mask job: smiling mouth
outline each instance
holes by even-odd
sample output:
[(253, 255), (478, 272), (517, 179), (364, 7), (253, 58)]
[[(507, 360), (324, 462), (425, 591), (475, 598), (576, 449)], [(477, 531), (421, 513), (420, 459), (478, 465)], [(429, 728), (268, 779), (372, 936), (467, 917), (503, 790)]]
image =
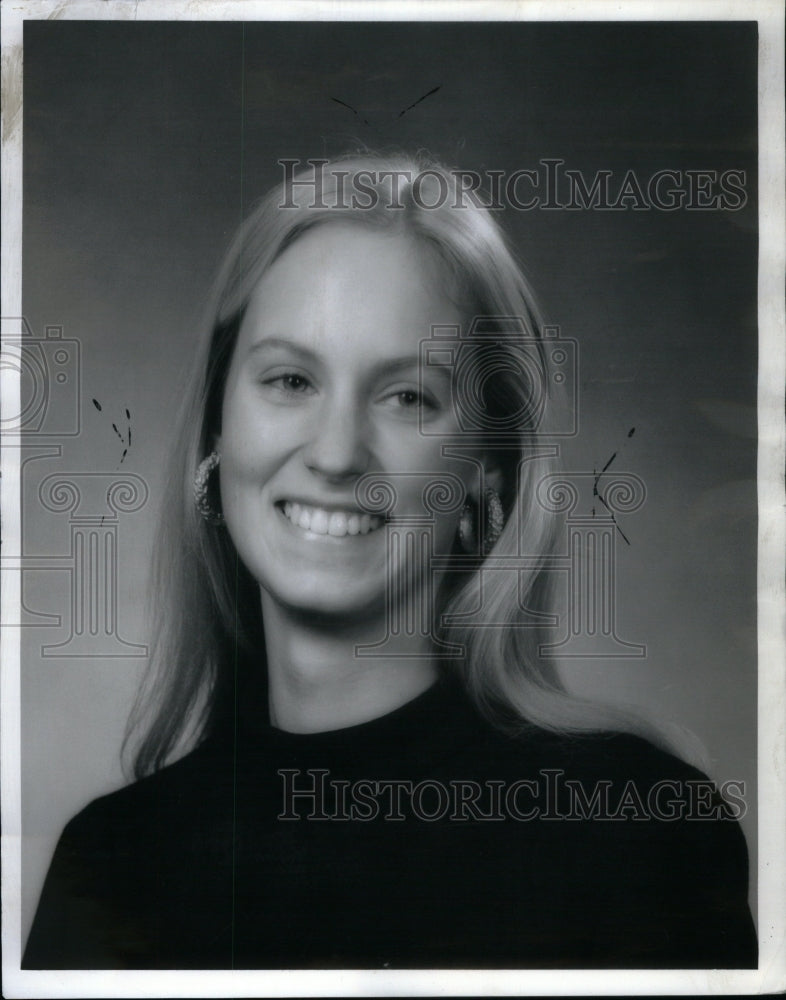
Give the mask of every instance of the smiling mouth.
[(296, 526), (317, 535), (329, 535), (335, 537), (366, 535), (380, 528), (385, 522), (383, 518), (373, 515), (352, 511), (328, 510), (318, 507), (314, 507), (294, 502), (286, 501), (276, 505), (286, 518)]

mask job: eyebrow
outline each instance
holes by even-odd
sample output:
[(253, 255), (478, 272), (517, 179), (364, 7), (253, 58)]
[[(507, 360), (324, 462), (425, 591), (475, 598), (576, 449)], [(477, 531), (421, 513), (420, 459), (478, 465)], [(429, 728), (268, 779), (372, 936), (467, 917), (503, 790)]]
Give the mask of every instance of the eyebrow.
[(286, 339), (278, 337), (267, 337), (257, 341), (248, 348), (247, 352), (247, 356), (252, 356), (267, 348), (281, 348), (289, 350), (306, 357), (312, 358), (316, 360), (316, 355), (309, 349)]
[[(267, 349), (285, 349), (299, 356), (305, 360), (318, 363), (320, 359), (317, 353), (308, 348), (281, 337), (269, 337), (258, 341), (247, 350), (247, 357), (251, 357)], [(371, 369), (371, 381), (383, 375), (391, 374), (413, 368), (421, 369), (419, 355), (406, 355), (387, 359), (382, 359), (374, 364)], [(442, 377), (452, 379), (452, 366), (438, 363), (429, 363), (425, 368), (436, 373)]]

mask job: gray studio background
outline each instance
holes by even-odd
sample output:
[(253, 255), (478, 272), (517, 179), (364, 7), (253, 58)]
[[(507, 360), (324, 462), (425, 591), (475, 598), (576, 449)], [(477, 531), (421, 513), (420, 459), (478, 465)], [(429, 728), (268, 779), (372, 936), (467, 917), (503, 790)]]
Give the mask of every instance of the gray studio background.
[(618, 634), (648, 647), (647, 659), (575, 663), (564, 671), (574, 688), (648, 706), (657, 716), (689, 726), (706, 744), (713, 778), (744, 780), (749, 809), (743, 821), (755, 873), (756, 649), (756, 32), (751, 24), (426, 24), (26, 22), (24, 45), (24, 312), (36, 338), (52, 324), (80, 343), (79, 372), (51, 403), (79, 417), (78, 434), (58, 437), (56, 421), (28, 441), (58, 444), (60, 455), (29, 449), (23, 482), (25, 554), (55, 557), (50, 568), (25, 573), (24, 596), (29, 611), (61, 616), (61, 624), (24, 630), (22, 668), (23, 926), (26, 933), (54, 842), (65, 821), (92, 798), (122, 784), (118, 744), (145, 657), (42, 655), (42, 647), (68, 639), (74, 575), (56, 560), (69, 554), (69, 513), (44, 509), (38, 487), (52, 473), (134, 474), (146, 482), (150, 497), (140, 509), (117, 517), (118, 633), (128, 643), (145, 644), (145, 577), (170, 432), (207, 284), (232, 230), (251, 204), (282, 177), (277, 158), (331, 156), (361, 142), (375, 148), (426, 149), (454, 167), (514, 171), (554, 156), (591, 177), (600, 168), (647, 177), (659, 169), (747, 170), (748, 205), (740, 211), (506, 211), (504, 219), (544, 305), (547, 320), (580, 342), (581, 433), (563, 450), (568, 469), (592, 471), (616, 455), (613, 468), (638, 474), (648, 487), (645, 507), (620, 522), (631, 544), (618, 544)]

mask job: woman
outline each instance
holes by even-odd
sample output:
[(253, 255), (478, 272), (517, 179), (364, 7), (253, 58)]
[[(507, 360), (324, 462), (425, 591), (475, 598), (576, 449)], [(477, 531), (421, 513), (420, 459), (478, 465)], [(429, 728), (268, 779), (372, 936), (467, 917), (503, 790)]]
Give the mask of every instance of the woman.
[[(489, 211), (462, 197), (451, 171), (407, 158), (357, 157), (302, 175), (264, 200), (242, 227), (222, 267), (181, 428), (157, 554), (152, 681), (133, 718), (133, 730), (145, 729), (134, 762), (137, 783), (91, 804), (65, 828), (47, 878), (24, 959), (27, 968), (365, 967), (695, 967), (756, 965), (756, 945), (746, 901), (747, 859), (741, 831), (701, 774), (643, 737), (644, 723), (567, 695), (542, 650), (541, 622), (552, 603), (545, 564), (557, 527), (539, 495), (554, 450), (537, 446), (546, 408), (558, 405), (531, 292)], [(486, 572), (493, 557), (520, 557), (516, 574)]]

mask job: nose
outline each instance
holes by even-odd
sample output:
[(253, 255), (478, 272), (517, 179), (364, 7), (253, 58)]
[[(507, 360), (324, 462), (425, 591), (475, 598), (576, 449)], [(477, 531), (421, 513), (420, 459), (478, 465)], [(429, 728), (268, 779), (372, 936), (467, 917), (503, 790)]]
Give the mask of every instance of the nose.
[(333, 398), (325, 400), (325, 405), (317, 410), (311, 430), (311, 437), (304, 453), (305, 463), (311, 471), (331, 482), (339, 482), (358, 477), (368, 470), (370, 453), (367, 440), (368, 420), (361, 407), (354, 400)]

